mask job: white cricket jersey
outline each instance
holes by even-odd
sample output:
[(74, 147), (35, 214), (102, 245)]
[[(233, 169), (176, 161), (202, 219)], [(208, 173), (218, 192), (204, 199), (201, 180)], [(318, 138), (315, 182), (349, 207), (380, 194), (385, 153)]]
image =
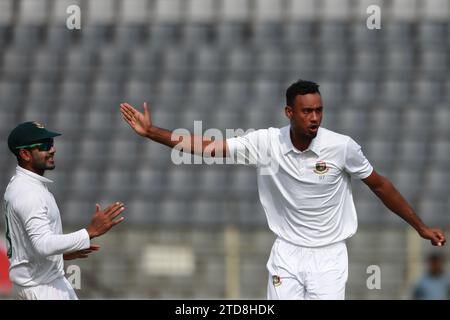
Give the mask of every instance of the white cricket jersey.
[(10, 265), (9, 272), (11, 281), (21, 286), (34, 286), (48, 283), (64, 275), (63, 262), (63, 253), (90, 248), (90, 240), (86, 228), (69, 234), (62, 234), (62, 226), (59, 209), (53, 196), (49, 191), (46, 184), (51, 183), (52, 181), (17, 165), (16, 173), (9, 182), (4, 196), (7, 234), (7, 246)]
[(227, 139), (228, 150), (238, 163), (252, 164), (256, 166), (259, 197), (267, 218), (270, 229), (279, 237), (296, 245), (308, 247), (319, 247), (345, 240), (353, 235), (357, 228), (357, 218), (351, 188), (351, 177), (362, 179), (367, 178), (372, 172), (373, 168), (362, 152), (360, 146), (351, 138), (320, 127), (316, 136), (306, 150), (302, 152), (293, 146), (290, 136), (290, 126), (280, 128), (263, 129), (251, 132), (243, 136)]

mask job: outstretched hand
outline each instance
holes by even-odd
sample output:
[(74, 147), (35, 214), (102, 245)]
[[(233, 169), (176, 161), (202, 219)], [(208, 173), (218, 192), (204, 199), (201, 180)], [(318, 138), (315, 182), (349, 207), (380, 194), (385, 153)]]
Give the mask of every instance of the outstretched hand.
[(134, 129), (136, 133), (144, 137), (147, 137), (149, 132), (152, 127), (151, 115), (150, 115), (147, 104), (148, 103), (144, 102), (144, 113), (140, 112), (133, 107), (127, 103), (120, 104), (120, 110), (122, 114), (123, 118), (130, 126), (130, 127)]
[(120, 223), (124, 220), (124, 217), (117, 218), (125, 209), (123, 203), (117, 202), (112, 204), (108, 207), (102, 211), (100, 204), (96, 204), (96, 211), (93, 216), (92, 221), (86, 229), (89, 235), (90, 239), (100, 236), (108, 231), (114, 226)]
[(442, 246), (446, 243), (446, 239), (444, 233), (439, 229), (428, 228), (426, 229), (420, 233), (421, 238), (427, 239), (431, 241), (432, 245), (437, 246)]
[(63, 257), (64, 260), (83, 259), (88, 257), (89, 254), (100, 249), (100, 246), (98, 245), (92, 245), (87, 249), (81, 250), (68, 253), (64, 254)]

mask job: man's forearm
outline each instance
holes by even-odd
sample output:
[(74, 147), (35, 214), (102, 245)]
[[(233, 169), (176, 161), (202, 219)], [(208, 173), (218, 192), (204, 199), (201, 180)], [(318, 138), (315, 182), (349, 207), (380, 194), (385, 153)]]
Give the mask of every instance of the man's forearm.
[[(154, 141), (165, 145), (171, 148), (176, 148), (184, 152), (193, 154), (204, 155), (205, 148), (207, 148), (213, 141), (210, 139), (202, 136), (186, 135), (175, 135), (170, 131), (166, 129), (155, 127), (153, 126), (148, 132), (146, 136), (150, 139)], [(223, 148), (218, 148), (214, 145), (210, 154), (211, 156), (215, 156), (216, 150)], [(223, 155), (218, 154), (219, 157)]]
[(385, 180), (383, 184), (376, 188), (372, 190), (381, 200), (385, 205), (388, 208), (407, 222), (416, 230), (420, 233), (426, 226), (414, 211), (412, 207), (408, 203), (400, 193), (393, 185), (389, 180)]

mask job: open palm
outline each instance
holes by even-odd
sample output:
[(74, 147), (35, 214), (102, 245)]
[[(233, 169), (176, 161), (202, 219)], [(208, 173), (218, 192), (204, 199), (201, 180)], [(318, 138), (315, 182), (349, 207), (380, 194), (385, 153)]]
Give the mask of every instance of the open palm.
[(147, 103), (144, 103), (144, 113), (140, 112), (133, 107), (127, 103), (121, 103), (120, 106), (120, 110), (122, 114), (123, 118), (136, 132), (138, 134), (144, 137), (147, 135), (152, 126), (151, 117), (148, 108)]

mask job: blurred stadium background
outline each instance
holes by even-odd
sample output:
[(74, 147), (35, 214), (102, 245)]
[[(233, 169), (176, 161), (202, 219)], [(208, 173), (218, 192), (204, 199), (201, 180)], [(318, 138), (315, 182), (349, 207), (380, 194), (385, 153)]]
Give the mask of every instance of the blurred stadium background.
[[(170, 162), (170, 149), (136, 136), (122, 120), (118, 110), (120, 102), (127, 101), (141, 108), (143, 101), (149, 101), (155, 125), (168, 128), (193, 128), (193, 120), (203, 120), (203, 128), (262, 128), (287, 124), (283, 114), (285, 88), (300, 77), (320, 83), (325, 105), (324, 126), (351, 136), (361, 145), (368, 158), (379, 171), (390, 178), (427, 223), (450, 231), (450, 103), (449, 49), (450, 43), (449, 0), (360, 0), (50, 0), (0, 0), (0, 132), (1, 154), (0, 186), (3, 191), (14, 171), (16, 161), (7, 149), (6, 138), (11, 129), (21, 121), (36, 120), (64, 134), (56, 140), (56, 170), (47, 175), (55, 181), (52, 190), (59, 204), (65, 232), (87, 225), (98, 201), (103, 205), (119, 200), (126, 203), (126, 222), (96, 241), (104, 248), (88, 259), (76, 262), (82, 269), (80, 298), (194, 299), (203, 298), (265, 299), (267, 275), (265, 265), (274, 237), (268, 229), (256, 192), (256, 177), (253, 169), (239, 166), (175, 165)], [(359, 215), (359, 232), (348, 241), (350, 274), (347, 289), (348, 299), (408, 299), (410, 286), (422, 270), (422, 257), (431, 247), (385, 207), (360, 181), (354, 181), (354, 196)], [(366, 28), (367, 7), (373, 4), (381, 7), (381, 30), (370, 30)], [(66, 8), (73, 3), (81, 7), (81, 30), (68, 30)], [(381, 266), (381, 290), (369, 290), (366, 286), (368, 265)], [(3, 217), (0, 230), (4, 232)]]

